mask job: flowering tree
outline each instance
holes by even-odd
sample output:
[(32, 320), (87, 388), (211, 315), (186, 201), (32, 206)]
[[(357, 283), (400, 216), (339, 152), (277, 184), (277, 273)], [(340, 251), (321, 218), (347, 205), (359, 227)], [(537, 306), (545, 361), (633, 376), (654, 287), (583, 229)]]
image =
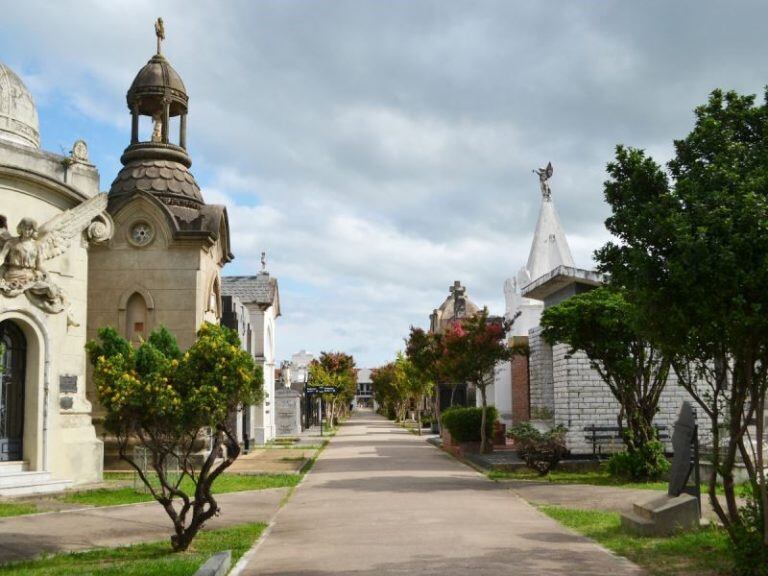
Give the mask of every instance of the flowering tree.
[(335, 422), (355, 396), (357, 384), (357, 373), (353, 356), (340, 352), (322, 352), (319, 359), (315, 360), (310, 364), (309, 371), (310, 378), (308, 387), (333, 387), (336, 392), (323, 393), (322, 398), (328, 408), (325, 413), (329, 428), (333, 427)]
[[(436, 390), (439, 383), (445, 380), (445, 375), (441, 373), (442, 366), (440, 360), (443, 353), (442, 334), (427, 332), (420, 328), (411, 326), (409, 336), (406, 342), (406, 356), (416, 370), (420, 373), (422, 378), (433, 383), (432, 390)], [(440, 401), (439, 392), (434, 395), (434, 415), (438, 423), (440, 418)]]
[[(241, 349), (237, 334), (228, 328), (206, 323), (200, 329), (197, 340), (190, 349), (182, 354), (173, 335), (164, 328), (155, 331), (136, 350), (112, 328), (100, 329), (99, 340), (87, 343), (99, 400), (106, 411), (105, 428), (117, 438), (120, 457), (134, 469), (155, 499), (162, 505), (173, 523), (175, 532), (170, 540), (174, 551), (185, 551), (206, 521), (218, 513), (219, 507), (212, 493), (213, 482), (238, 458), (241, 449), (227, 416), (241, 404), (257, 404), (263, 397), (263, 379), (261, 369), (247, 352)], [(155, 483), (131, 452), (132, 441), (137, 441), (149, 454), (149, 464), (159, 484)], [(210, 428), (212, 443), (202, 465), (196, 465), (195, 454), (200, 448), (199, 438)], [(180, 474), (169, 475), (169, 468), (174, 468), (177, 461)]]
[(438, 362), (439, 372), (450, 376), (453, 381), (471, 383), (480, 391), (482, 403), (481, 436), (481, 451), (486, 453), (489, 449), (486, 426), (487, 412), (486, 387), (493, 382), (493, 368), (501, 361), (509, 359), (514, 352), (505, 346), (505, 335), (511, 323), (489, 319), (488, 309), (484, 309), (480, 313), (455, 324), (447, 330), (442, 339), (442, 353)]

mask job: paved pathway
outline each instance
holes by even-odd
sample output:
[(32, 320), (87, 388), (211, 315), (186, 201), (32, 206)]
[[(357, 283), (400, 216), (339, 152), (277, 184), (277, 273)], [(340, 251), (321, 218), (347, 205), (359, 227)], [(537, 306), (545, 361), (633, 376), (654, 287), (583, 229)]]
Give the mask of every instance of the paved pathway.
[[(172, 524), (165, 512), (155, 501), (143, 504), (93, 508), (6, 518), (0, 521), (0, 563), (33, 558), (43, 553), (63, 552), (124, 545), (147, 541), (169, 539), (173, 531)], [(211, 529), (250, 522), (268, 522), (277, 510), (288, 488), (263, 490), (222, 494), (216, 497), (222, 508), (221, 515), (206, 523), (206, 528)]]
[(614, 556), (591, 541), (573, 533), (542, 514), (499, 483), (493, 483), (417, 437), (376, 416), (364, 413), (353, 418), (338, 434), (285, 507), (280, 510), (270, 531), (251, 556), (242, 575), (321, 576), (375, 576), (392, 574), (500, 576), (508, 574), (531, 575), (598, 575), (625, 576), (642, 574), (636, 565)]

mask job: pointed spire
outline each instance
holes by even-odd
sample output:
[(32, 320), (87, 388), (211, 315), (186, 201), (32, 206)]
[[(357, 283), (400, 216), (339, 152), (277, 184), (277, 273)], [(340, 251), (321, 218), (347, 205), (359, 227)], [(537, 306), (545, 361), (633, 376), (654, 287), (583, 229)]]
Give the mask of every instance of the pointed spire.
[(542, 192), (542, 199), (538, 221), (536, 227), (526, 268), (531, 281), (543, 276), (561, 265), (575, 267), (574, 261), (551, 197), (551, 191), (548, 181), (552, 174), (551, 162), (546, 169), (542, 169), (540, 176)]

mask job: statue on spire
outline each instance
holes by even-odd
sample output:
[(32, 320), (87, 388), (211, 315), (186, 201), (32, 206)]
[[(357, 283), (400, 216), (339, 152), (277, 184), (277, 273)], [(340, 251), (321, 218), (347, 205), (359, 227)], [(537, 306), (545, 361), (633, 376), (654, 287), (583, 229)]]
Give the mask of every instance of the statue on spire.
[(261, 253), (261, 260), (262, 272), (265, 272), (266, 270), (266, 264), (267, 262), (266, 257), (266, 253), (267, 252), (263, 251)]
[(542, 196), (545, 200), (550, 200), (551, 196), (551, 190), (548, 181), (553, 175), (553, 167), (550, 161), (546, 167), (538, 170), (533, 170), (539, 177)]
[(164, 24), (162, 18), (158, 18), (155, 24), (155, 31), (157, 39), (157, 54), (160, 55), (161, 53), (161, 43), (165, 38)]

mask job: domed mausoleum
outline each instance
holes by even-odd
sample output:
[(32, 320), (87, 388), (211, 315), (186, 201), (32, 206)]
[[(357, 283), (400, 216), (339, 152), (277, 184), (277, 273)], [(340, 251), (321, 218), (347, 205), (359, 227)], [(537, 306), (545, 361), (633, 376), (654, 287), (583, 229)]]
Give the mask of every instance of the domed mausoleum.
[[(147, 337), (153, 329), (163, 326), (175, 333), (182, 349), (194, 343), (197, 330), (204, 321), (218, 322), (221, 316), (221, 290), (220, 269), (231, 260), (229, 225), (225, 207), (206, 203), (190, 169), (192, 162), (187, 150), (187, 119), (189, 99), (184, 83), (161, 51), (158, 38), (158, 50), (138, 72), (126, 95), (126, 103), (132, 119), (130, 141), (121, 158), (123, 166), (110, 187), (108, 211), (115, 223), (115, 234), (108, 244), (93, 252), (89, 288), (89, 336), (94, 337), (101, 326), (115, 326), (124, 337), (134, 342)], [(89, 388), (90, 397), (95, 400), (94, 391)], [(109, 465), (111, 456), (108, 452), (105, 461)]]
[(108, 240), (113, 224), (106, 211), (107, 195), (100, 192), (99, 171), (89, 162), (86, 142), (77, 139), (69, 156), (41, 151), (38, 118), (32, 95), (19, 77), (4, 64), (0, 64), (0, 497), (59, 491), (71, 485), (102, 480), (103, 447), (91, 420), (91, 405), (86, 396), (86, 341), (88, 270), (91, 245)]

